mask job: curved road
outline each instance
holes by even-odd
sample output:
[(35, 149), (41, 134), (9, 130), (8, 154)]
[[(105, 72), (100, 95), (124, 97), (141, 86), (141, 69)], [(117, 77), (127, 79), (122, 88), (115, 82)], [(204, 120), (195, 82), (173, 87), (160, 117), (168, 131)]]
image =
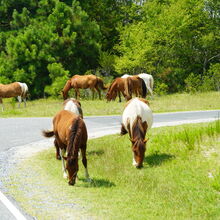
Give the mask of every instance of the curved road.
[[(41, 130), (46, 129), (50, 129), (52, 122), (52, 118), (0, 118), (0, 163), (4, 162), (4, 158), (10, 151), (16, 152), (16, 149), (20, 149), (29, 148), (30, 144), (34, 142), (34, 144), (39, 143), (44, 148), (52, 145), (52, 140), (49, 141), (41, 136)], [(184, 112), (168, 113), (154, 114), (154, 122), (153, 127), (168, 126), (190, 123), (195, 123), (212, 121), (220, 118), (220, 110), (214, 110), (212, 111), (202, 111)], [(121, 116), (98, 116), (96, 117), (85, 117), (84, 119), (87, 126), (88, 133), (90, 138), (98, 137), (109, 134), (119, 133), (120, 131)], [(0, 219), (4, 220), (13, 219), (17, 219), (7, 209), (0, 199)], [(0, 194), (3, 187), (0, 179)], [(25, 218), (30, 219), (32, 218), (26, 215)], [(17, 205), (13, 200), (12, 202), (16, 207)], [(1, 163), (0, 166), (1, 169)]]

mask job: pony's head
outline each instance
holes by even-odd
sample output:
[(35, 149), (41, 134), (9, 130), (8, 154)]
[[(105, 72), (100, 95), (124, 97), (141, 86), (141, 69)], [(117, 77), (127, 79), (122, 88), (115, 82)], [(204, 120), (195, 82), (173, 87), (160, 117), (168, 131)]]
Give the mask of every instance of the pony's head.
[(61, 92), (62, 92), (63, 99), (66, 100), (68, 97), (68, 91), (70, 90), (71, 86), (71, 81), (69, 80), (68, 79), (64, 87)]
[(146, 141), (147, 143), (148, 139), (140, 140), (142, 139), (135, 139), (137, 140), (130, 139), (130, 140), (132, 144), (132, 150), (134, 154), (134, 162), (133, 164), (137, 167), (135, 168), (139, 168), (143, 167), (143, 162), (145, 154), (146, 148)]
[(63, 90), (61, 92), (64, 100), (66, 100), (68, 97), (67, 93)]
[(113, 90), (112, 91), (108, 91), (106, 95), (107, 102), (108, 101), (115, 100), (117, 96), (117, 92)]
[(79, 168), (78, 167), (78, 157), (70, 156), (65, 157), (64, 158), (66, 161), (66, 170), (68, 171), (68, 175), (69, 185), (74, 185), (76, 180), (77, 174)]

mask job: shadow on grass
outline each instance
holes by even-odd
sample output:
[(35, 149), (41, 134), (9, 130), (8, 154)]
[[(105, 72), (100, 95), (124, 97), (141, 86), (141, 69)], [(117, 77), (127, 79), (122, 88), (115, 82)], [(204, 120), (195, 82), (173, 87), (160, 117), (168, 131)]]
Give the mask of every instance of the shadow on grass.
[(88, 155), (100, 156), (100, 155), (104, 154), (104, 150), (98, 150), (94, 151), (88, 151), (87, 154)]
[(115, 187), (116, 186), (115, 183), (112, 182), (107, 180), (103, 179), (92, 178), (91, 182), (89, 182), (84, 178), (81, 179), (80, 177), (81, 182), (82, 181), (87, 183), (89, 183), (85, 185), (85, 187), (89, 187), (100, 188), (104, 187), (105, 188)]
[(175, 156), (173, 155), (162, 153), (161, 154), (157, 152), (154, 153), (154, 154), (147, 156), (146, 156), (144, 160), (148, 165), (153, 167), (154, 166), (159, 166), (163, 163), (167, 161), (171, 160), (175, 158)]

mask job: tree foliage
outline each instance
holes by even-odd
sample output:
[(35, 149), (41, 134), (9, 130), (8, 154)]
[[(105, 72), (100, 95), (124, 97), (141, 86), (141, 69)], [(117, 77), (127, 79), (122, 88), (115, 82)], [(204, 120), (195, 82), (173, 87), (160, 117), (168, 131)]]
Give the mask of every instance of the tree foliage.
[(145, 72), (152, 74), (155, 79), (158, 92), (175, 92), (184, 89), (189, 90), (197, 78), (207, 83), (201, 83), (200, 89), (208, 88), (219, 89), (220, 37), (220, 3), (216, 0), (135, 0), (91, 0), (87, 1), (65, 0), (0, 0), (0, 83), (8, 83), (14, 81), (22, 81), (28, 84), (32, 98), (42, 97), (46, 94), (51, 95), (59, 95), (63, 85), (68, 78), (75, 74), (84, 74), (89, 71), (101, 73), (105, 76), (114, 77), (125, 73), (134, 74)]

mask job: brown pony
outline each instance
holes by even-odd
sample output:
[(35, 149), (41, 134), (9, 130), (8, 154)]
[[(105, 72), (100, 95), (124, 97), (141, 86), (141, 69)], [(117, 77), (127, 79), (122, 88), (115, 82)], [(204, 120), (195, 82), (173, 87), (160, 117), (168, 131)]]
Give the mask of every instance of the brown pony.
[(104, 84), (101, 78), (91, 74), (92, 75), (74, 75), (71, 79), (67, 81), (62, 91), (63, 96), (64, 100), (67, 99), (68, 95), (68, 91), (72, 88), (76, 89), (75, 90), (75, 97), (76, 99), (81, 96), (80, 95), (79, 89), (85, 89), (89, 88), (92, 90), (93, 96), (93, 100), (94, 98), (94, 94), (95, 90), (97, 91), (99, 95), (99, 99), (101, 99), (101, 94), (100, 89), (104, 90), (107, 89), (104, 85)]
[[(85, 175), (88, 181), (89, 180), (89, 176), (87, 168), (87, 161), (86, 154), (87, 140), (88, 138), (86, 126), (82, 118), (74, 113), (66, 110), (62, 110), (57, 113), (53, 119), (53, 131), (43, 131), (42, 134), (46, 137), (50, 137), (55, 136), (54, 142), (57, 152), (61, 151), (60, 156), (61, 154), (62, 164), (65, 179), (67, 176), (66, 170), (68, 173), (69, 185), (74, 185), (77, 176), (78, 168), (78, 157), (79, 149), (81, 150), (82, 158), (82, 162), (85, 168)], [(64, 161), (64, 160), (66, 160), (66, 166)]]
[(120, 94), (121, 92), (127, 101), (132, 98), (131, 97), (129, 90), (128, 79), (126, 78), (121, 78), (119, 77), (114, 80), (113, 81), (109, 87), (108, 91), (106, 95), (107, 102), (108, 101), (115, 100), (118, 94), (119, 100), (120, 103), (121, 101), (121, 96)]
[(20, 102), (21, 104), (23, 98), (24, 103), (25, 108), (26, 106), (26, 99), (28, 91), (28, 87), (27, 87), (26, 83), (14, 82), (15, 83), (5, 84), (7, 85), (1, 84), (0, 85), (0, 103), (2, 106), (2, 112), (4, 109), (2, 98), (7, 98), (14, 97), (18, 96), (19, 105), (18, 105), (20, 108)]
[(128, 83), (129, 93), (132, 98), (132, 94), (135, 94), (136, 97), (139, 97), (146, 98), (147, 92), (146, 84), (145, 84), (144, 80), (137, 76), (133, 76), (126, 78), (128, 79)]
[(143, 162), (146, 149), (146, 142), (149, 140), (145, 139), (145, 138), (147, 131), (151, 128), (153, 121), (153, 117), (151, 109), (149, 108), (148, 101), (140, 98), (134, 98), (128, 102), (123, 112), (122, 117), (121, 135), (123, 135), (127, 133), (129, 133), (131, 144), (132, 142), (133, 160), (133, 165), (137, 167), (135, 168), (140, 168), (143, 166)]

